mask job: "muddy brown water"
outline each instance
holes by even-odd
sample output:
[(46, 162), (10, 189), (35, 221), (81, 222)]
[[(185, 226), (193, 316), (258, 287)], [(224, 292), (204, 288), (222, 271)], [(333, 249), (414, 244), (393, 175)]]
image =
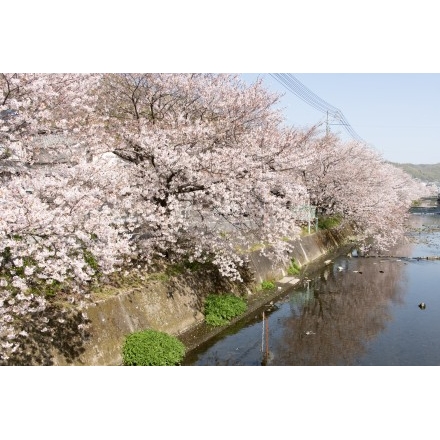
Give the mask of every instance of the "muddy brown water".
[[(440, 259), (440, 210), (434, 205), (429, 209), (416, 209), (411, 216), (410, 223), (404, 242), (387, 255), (367, 258), (358, 256), (355, 251), (334, 257), (330, 264), (315, 270), (304, 278), (301, 283), (271, 304), (267, 304), (249, 317), (226, 329), (214, 338), (187, 354), (182, 365), (231, 365), (235, 366), (286, 365), (322, 366), (375, 365), (381, 366), (414, 365), (440, 365)], [(263, 311), (266, 319), (262, 321)]]

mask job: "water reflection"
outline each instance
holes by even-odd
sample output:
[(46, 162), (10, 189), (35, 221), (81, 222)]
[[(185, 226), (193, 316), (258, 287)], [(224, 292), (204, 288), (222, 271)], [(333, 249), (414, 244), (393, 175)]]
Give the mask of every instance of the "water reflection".
[[(267, 346), (263, 343), (264, 331), (260, 314), (251, 317), (224, 335), (188, 355), (186, 365), (292, 365), (305, 366), (358, 365), (440, 365), (440, 298), (438, 287), (440, 283), (440, 261), (431, 257), (440, 256), (440, 215), (413, 215), (408, 233), (403, 241), (386, 255), (367, 258), (343, 255), (334, 259), (330, 264), (311, 274), (300, 286), (278, 301), (267, 313), (268, 335)], [(425, 310), (417, 306), (422, 302), (426, 303)], [(268, 358), (263, 357), (267, 348)]]
[(387, 322), (391, 319), (390, 302), (396, 303), (403, 302), (400, 286), (403, 266), (407, 263), (390, 260), (355, 259), (357, 260), (339, 259), (331, 267), (325, 269), (320, 276), (309, 282), (304, 289), (290, 294), (288, 303), (292, 314), (278, 323), (282, 329), (282, 337), (272, 341), (274, 355), (273, 364), (278, 365), (350, 365), (365, 352), (365, 343), (385, 329)]

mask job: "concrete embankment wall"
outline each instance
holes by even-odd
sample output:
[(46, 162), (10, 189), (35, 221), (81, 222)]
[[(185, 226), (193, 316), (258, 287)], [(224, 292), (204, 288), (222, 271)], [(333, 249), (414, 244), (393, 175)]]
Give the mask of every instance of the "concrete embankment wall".
[[(116, 295), (89, 306), (86, 312), (90, 324), (88, 337), (74, 359), (67, 359), (59, 353), (55, 352), (53, 356), (54, 365), (121, 365), (122, 361), (121, 349), (126, 335), (132, 332), (143, 330), (147, 328), (166, 332), (170, 334), (178, 335), (203, 321), (199, 288), (208, 289), (215, 286), (203, 285), (195, 283), (178, 286), (171, 292), (165, 283), (159, 281), (155, 283), (150, 281), (145, 287), (140, 286), (123, 289)], [(352, 236), (353, 232), (350, 228), (328, 231), (321, 231), (294, 241), (294, 250), (291, 257), (302, 266), (311, 262), (342, 245)], [(267, 258), (254, 253), (250, 259), (250, 268), (254, 275), (256, 285), (267, 279), (276, 280), (286, 275), (286, 269), (282, 267), (274, 267), (271, 261)], [(253, 295), (260, 295), (247, 290)]]
[[(302, 237), (292, 242), (294, 246), (291, 256), (301, 267), (313, 261), (340, 246), (354, 236), (354, 232), (349, 226), (344, 228), (331, 230), (323, 230), (313, 234)], [(256, 281), (260, 283), (264, 280), (269, 279), (277, 279), (286, 275), (286, 269), (283, 267), (273, 267), (272, 262), (266, 257), (254, 253), (251, 257), (251, 266), (255, 274)]]

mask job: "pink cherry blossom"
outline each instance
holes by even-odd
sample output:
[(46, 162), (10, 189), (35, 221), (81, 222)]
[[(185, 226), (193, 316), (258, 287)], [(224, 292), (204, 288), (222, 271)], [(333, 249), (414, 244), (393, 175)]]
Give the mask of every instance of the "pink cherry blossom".
[[(265, 90), (260, 82), (248, 86), (236, 74), (34, 74), (0, 74), (0, 339), (3, 348), (0, 363), (9, 363), (32, 337), (31, 330), (23, 327), (25, 322), (33, 321), (35, 330), (52, 342), (56, 325), (66, 323), (64, 315), (51, 321), (45, 314), (53, 301), (40, 292), (60, 288), (79, 309), (92, 283), (117, 271), (124, 273), (149, 264), (159, 257), (169, 261), (212, 262), (222, 276), (241, 281), (240, 270), (248, 261), (251, 249), (256, 245), (275, 262), (288, 261), (293, 239), (298, 238), (303, 220), (298, 210), (312, 204), (323, 215), (337, 215), (356, 226), (367, 247), (385, 248), (393, 244), (404, 230), (404, 220), (411, 201), (426, 194), (426, 188), (382, 159), (380, 155), (363, 144), (342, 142), (336, 135), (322, 135), (315, 126), (305, 129), (286, 126), (282, 113), (277, 107), (279, 96)], [(81, 335), (86, 325), (82, 321), (76, 325)]]

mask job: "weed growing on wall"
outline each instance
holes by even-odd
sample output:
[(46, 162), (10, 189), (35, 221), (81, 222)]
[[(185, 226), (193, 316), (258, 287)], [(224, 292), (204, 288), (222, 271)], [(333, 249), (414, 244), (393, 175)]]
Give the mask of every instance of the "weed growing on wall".
[(261, 288), (264, 290), (270, 290), (275, 288), (275, 283), (272, 281), (266, 280), (261, 283)]
[(223, 295), (209, 295), (205, 301), (205, 321), (212, 326), (219, 326), (227, 324), (233, 318), (245, 312), (247, 308), (247, 305), (245, 300), (239, 297), (229, 294)]
[(300, 273), (300, 267), (297, 262), (293, 259), (292, 259), (290, 264), (287, 270), (288, 275), (292, 275), (290, 276), (296, 275)]
[(122, 351), (123, 357), (123, 364), (127, 366), (166, 366), (179, 365), (185, 354), (185, 345), (175, 337), (163, 332), (152, 330), (144, 330), (146, 331), (135, 332), (128, 335), (125, 340)]

